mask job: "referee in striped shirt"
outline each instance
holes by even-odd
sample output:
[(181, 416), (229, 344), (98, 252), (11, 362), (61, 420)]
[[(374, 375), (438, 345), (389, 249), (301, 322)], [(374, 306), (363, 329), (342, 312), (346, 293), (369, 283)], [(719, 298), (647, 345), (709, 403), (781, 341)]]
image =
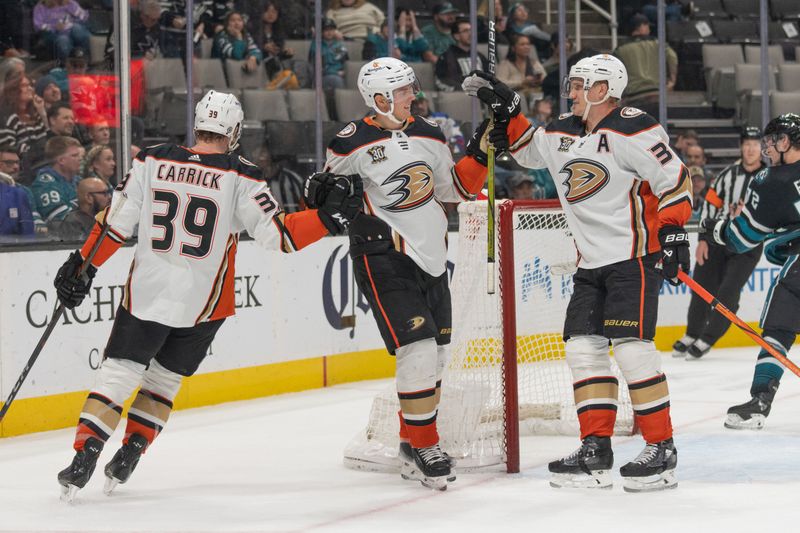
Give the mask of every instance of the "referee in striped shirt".
[[(695, 253), (696, 263), (692, 278), (717, 297), (723, 304), (734, 312), (738, 309), (741, 290), (757, 264), (762, 252), (761, 245), (744, 254), (737, 254), (729, 251), (724, 247), (705, 240), (702, 233)], [(746, 127), (742, 130), (740, 146), (741, 159), (725, 168), (710, 185), (700, 212), (700, 220), (707, 218), (733, 218), (740, 212), (748, 185), (755, 174), (765, 167), (761, 159), (761, 131), (755, 127)], [(673, 357), (685, 357), (687, 361), (702, 358), (730, 326), (730, 322), (720, 314), (712, 312), (708, 304), (693, 292), (687, 318), (687, 329), (685, 335), (673, 344)]]

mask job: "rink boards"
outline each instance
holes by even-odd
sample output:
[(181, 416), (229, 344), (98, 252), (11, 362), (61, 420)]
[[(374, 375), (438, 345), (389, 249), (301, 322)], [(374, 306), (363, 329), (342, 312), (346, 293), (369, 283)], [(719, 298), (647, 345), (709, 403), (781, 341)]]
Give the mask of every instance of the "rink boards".
[[(395, 362), (386, 352), (366, 301), (356, 288), (353, 302), (352, 274), (345, 237), (329, 237), (300, 252), (288, 255), (265, 251), (252, 241), (241, 241), (236, 264), (236, 313), (221, 329), (197, 375), (187, 379), (174, 405), (180, 409), (328, 386), (339, 383), (392, 376)], [(98, 271), (90, 296), (78, 309), (68, 311), (54, 332), (0, 428), (0, 436), (11, 436), (73, 425), (99, 365), (133, 255), (133, 248), (123, 248)], [(5, 400), (52, 315), (56, 300), (52, 280), (70, 250), (0, 253), (0, 396)], [(675, 288), (665, 285), (659, 305), (658, 349), (666, 350), (682, 332), (689, 298), (686, 286)], [(780, 270), (762, 259), (743, 291), (739, 316), (752, 323), (757, 321), (770, 281)], [(721, 347), (749, 345), (750, 341), (732, 329), (720, 343)], [(449, 268), (451, 275), (459, 237), (454, 233), (450, 235)], [(516, 257), (518, 273), (539, 262), (536, 258)], [(356, 315), (355, 328), (342, 323), (342, 315)]]

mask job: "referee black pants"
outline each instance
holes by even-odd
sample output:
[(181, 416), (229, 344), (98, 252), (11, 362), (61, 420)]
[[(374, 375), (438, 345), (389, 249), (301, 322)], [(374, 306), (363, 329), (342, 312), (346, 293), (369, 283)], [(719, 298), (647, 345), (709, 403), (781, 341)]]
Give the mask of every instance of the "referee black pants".
[[(703, 265), (696, 264), (692, 278), (705, 288), (734, 313), (738, 310), (741, 291), (759, 260), (762, 252), (762, 245), (744, 254), (736, 254), (719, 245), (709, 244), (708, 258)], [(710, 305), (693, 292), (688, 312), (686, 336), (701, 340), (709, 345), (713, 345), (725, 334), (731, 323), (719, 313), (712, 310)]]

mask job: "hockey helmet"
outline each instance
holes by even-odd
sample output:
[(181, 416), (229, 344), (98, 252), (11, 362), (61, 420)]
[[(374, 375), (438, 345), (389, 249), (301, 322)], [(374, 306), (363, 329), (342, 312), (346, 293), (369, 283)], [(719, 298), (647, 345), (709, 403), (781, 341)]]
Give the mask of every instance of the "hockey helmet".
[(785, 113), (771, 120), (764, 129), (764, 140), (770, 139), (774, 144), (784, 134), (787, 138), (791, 145), (800, 147), (800, 115), (793, 113)]
[[(569, 98), (570, 79), (579, 79), (583, 81), (585, 90), (589, 90), (596, 82), (606, 81), (608, 85), (607, 97), (621, 98), (628, 82), (627, 70), (622, 62), (617, 58), (608, 54), (600, 54), (580, 60), (570, 68), (569, 75), (562, 80), (562, 97)], [(601, 102), (592, 102), (596, 104)]]
[(229, 152), (236, 149), (240, 137), (244, 115), (240, 103), (234, 95), (210, 90), (197, 104), (195, 108), (195, 114), (194, 127), (195, 131), (206, 131), (226, 136), (229, 140)]
[[(404, 62), (398, 59), (389, 57), (381, 57), (368, 62), (360, 68), (357, 85), (366, 105), (370, 108), (398, 123), (393, 115), (394, 109), (393, 90), (412, 84), (415, 94), (420, 89), (413, 69)], [(375, 95), (383, 95), (389, 103), (390, 107), (388, 112), (383, 112), (378, 109), (375, 102)]]

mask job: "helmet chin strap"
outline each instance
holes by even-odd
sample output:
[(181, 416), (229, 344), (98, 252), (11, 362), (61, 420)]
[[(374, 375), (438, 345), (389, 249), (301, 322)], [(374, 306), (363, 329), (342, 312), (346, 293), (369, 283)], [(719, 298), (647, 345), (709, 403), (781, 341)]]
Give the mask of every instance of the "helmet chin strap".
[(599, 105), (607, 101), (610, 95), (608, 93), (599, 101), (595, 102), (591, 102), (588, 97), (588, 89), (584, 94), (586, 105), (586, 107), (582, 116), (582, 121), (585, 122), (588, 120), (588, 115), (590, 110), (593, 105)]
[(392, 122), (397, 125), (401, 125), (405, 122), (397, 119), (394, 115), (394, 103), (393, 99), (387, 98), (386, 99), (389, 103), (389, 110), (386, 112), (381, 111), (378, 106), (376, 101), (373, 107), (376, 112), (386, 118)]

